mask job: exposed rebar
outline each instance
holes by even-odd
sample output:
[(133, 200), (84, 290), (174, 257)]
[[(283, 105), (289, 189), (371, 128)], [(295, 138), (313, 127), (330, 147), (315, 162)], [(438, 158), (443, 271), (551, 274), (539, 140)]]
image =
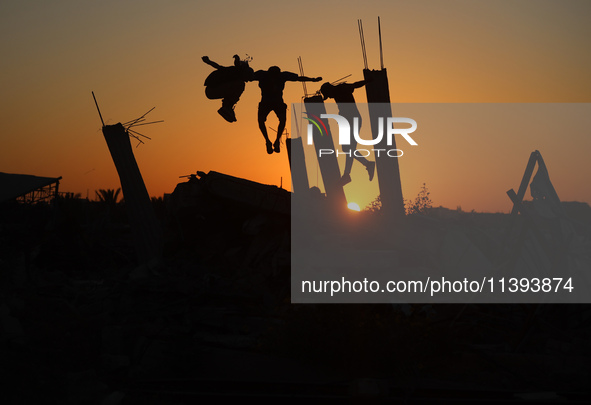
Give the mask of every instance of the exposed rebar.
[(100, 109), (97, 102), (96, 98), (93, 91), (92, 90), (92, 94), (95, 104), (97, 108), (98, 113), (101, 120), (102, 125), (103, 127), (105, 126)]
[[(298, 58), (298, 63), (300, 72), (300, 76), (304, 76), (304, 73), (302, 59), (300, 55)], [(308, 93), (307, 94), (307, 89), (306, 85), (304, 81), (302, 81), (302, 84), (304, 93), (304, 97), (307, 97)]]
[(331, 82), (331, 85), (334, 85), (347, 78), (351, 76), (353, 74), (349, 74), (349, 75), (343, 77), (335, 81)]
[(145, 116), (153, 110), (156, 108), (154, 107), (152, 108), (140, 117), (135, 120), (130, 121), (130, 126), (131, 126), (143, 119)]
[(362, 23), (361, 19), (358, 19), (358, 25), (360, 37), (362, 52), (362, 54), (364, 62), (364, 67), (367, 71), (368, 67), (366, 49), (363, 30)]
[(160, 120), (156, 121), (143, 123), (139, 123), (133, 124), (128, 126), (128, 129), (132, 127), (146, 125), (151, 124), (164, 122), (164, 120)]
[(380, 18), (378, 15), (378, 24), (379, 42), (380, 60), (381, 70), (385, 69), (384, 68), (383, 59), (382, 42), (381, 31)]

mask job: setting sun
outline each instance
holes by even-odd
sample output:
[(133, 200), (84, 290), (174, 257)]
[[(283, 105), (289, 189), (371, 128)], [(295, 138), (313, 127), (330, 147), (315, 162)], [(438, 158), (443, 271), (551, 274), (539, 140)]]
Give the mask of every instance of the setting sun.
[(350, 202), (349, 204), (348, 202), (348, 209), (355, 211), (361, 211), (361, 210), (358, 204), (354, 202)]

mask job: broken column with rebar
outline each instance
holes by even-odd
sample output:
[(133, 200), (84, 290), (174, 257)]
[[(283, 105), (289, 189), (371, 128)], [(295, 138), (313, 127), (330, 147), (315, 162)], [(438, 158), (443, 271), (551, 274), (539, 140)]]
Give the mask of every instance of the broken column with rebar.
[(304, 148), (302, 139), (300, 135), (299, 127), (295, 110), (293, 110), (294, 116), (293, 117), (297, 131), (298, 136), (295, 138), (287, 138), (286, 142), (292, 182), (292, 192), (300, 197), (308, 195), (309, 191), (309, 184), (305, 158)]
[[(336, 154), (320, 154), (320, 149), (329, 150), (335, 150), (334, 144), (329, 126), (326, 127), (327, 135), (323, 136), (317, 131), (313, 130), (313, 141), (324, 186), (328, 202), (339, 211), (346, 209), (347, 203), (341, 179), (341, 176)], [(307, 115), (319, 117), (323, 114), (326, 114), (326, 110), (322, 96), (312, 96), (304, 99)]]
[[(384, 121), (389, 117), (393, 117), (391, 106), (387, 72), (383, 65), (383, 59), (380, 23), (378, 18), (380, 53), (381, 70), (369, 70), (367, 62), (365, 45), (361, 21), (358, 22), (364, 61), (364, 68), (363, 72), (364, 78), (367, 82), (365, 86), (372, 130), (374, 137), (378, 134), (379, 117), (383, 117)], [(378, 180), (379, 184), (382, 214), (391, 219), (397, 219), (403, 217), (405, 213), (398, 158), (393, 158), (383, 153), (375, 156)], [(391, 145), (387, 145), (387, 136), (382, 139), (374, 148), (384, 150), (397, 148), (393, 136)]]
[(120, 180), (134, 240), (138, 261), (141, 264), (160, 259), (162, 254), (162, 247), (161, 232), (151, 202), (150, 198), (132, 150), (129, 135), (124, 126), (120, 123), (113, 125), (102, 126), (102, 131), (118, 173)]
[(307, 175), (304, 150), (301, 136), (296, 138), (287, 138), (286, 142), (292, 182), (292, 192), (295, 194), (306, 194), (309, 189), (309, 183)]

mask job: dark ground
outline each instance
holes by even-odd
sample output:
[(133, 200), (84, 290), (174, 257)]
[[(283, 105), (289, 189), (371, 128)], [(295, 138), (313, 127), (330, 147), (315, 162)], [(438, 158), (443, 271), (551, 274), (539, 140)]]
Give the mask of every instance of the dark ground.
[[(59, 200), (57, 207), (4, 204), (0, 211), (0, 386), (4, 404), (186, 404), (198, 401), (244, 398), (295, 403), (309, 399), (337, 402), (349, 401), (363, 403), (390, 400), (411, 404), (426, 403), (539, 403), (543, 402), (590, 403), (591, 309), (588, 305), (295, 305), (290, 303), (289, 217), (261, 212), (226, 202), (214, 205), (209, 211), (177, 210), (173, 216), (163, 201), (152, 201), (165, 231), (164, 260), (138, 267), (123, 204), (110, 205), (80, 200)], [(467, 214), (435, 219), (459, 226), (474, 226), (475, 222), (499, 224), (499, 217)]]

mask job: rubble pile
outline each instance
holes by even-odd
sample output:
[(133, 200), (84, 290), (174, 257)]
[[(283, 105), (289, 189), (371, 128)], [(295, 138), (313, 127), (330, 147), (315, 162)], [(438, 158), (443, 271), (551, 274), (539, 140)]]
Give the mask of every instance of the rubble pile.
[[(589, 360), (591, 356), (591, 309), (586, 305), (295, 305), (290, 303), (290, 194), (286, 190), (212, 172), (191, 177), (162, 201), (152, 201), (165, 235), (163, 260), (139, 264), (134, 253), (134, 242), (121, 205), (111, 207), (83, 200), (58, 201), (55, 209), (45, 206), (3, 205), (0, 229), (0, 366), (5, 403), (114, 404), (179, 404), (200, 398), (242, 397), (299, 401), (306, 397), (341, 399), (355, 397), (418, 400), (439, 397), (475, 402), (496, 399), (500, 402), (528, 399), (533, 403), (550, 399), (588, 401)], [(441, 253), (450, 237), (467, 240), (482, 257), (494, 264), (509, 215), (448, 212), (434, 212), (405, 218), (408, 236), (400, 246), (402, 264), (419, 267), (430, 261), (416, 247)], [(452, 251), (448, 260), (458, 260)]]

